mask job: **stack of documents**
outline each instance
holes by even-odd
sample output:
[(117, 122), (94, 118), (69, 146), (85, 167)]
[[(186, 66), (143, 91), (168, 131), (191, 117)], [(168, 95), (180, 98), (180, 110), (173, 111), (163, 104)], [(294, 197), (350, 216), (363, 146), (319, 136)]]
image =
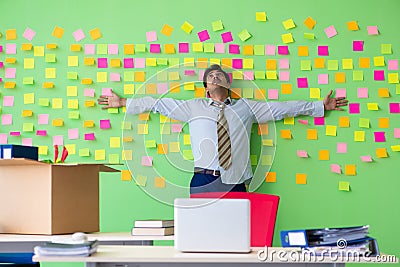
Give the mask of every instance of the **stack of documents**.
[(47, 242), (40, 246), (35, 246), (34, 251), (35, 255), (42, 256), (83, 256), (83, 257), (92, 255), (97, 251), (98, 245), (98, 239), (93, 241), (89, 241), (82, 243), (65, 243)]
[(172, 220), (137, 220), (134, 222), (134, 226), (132, 229), (132, 235), (153, 235), (162, 236), (173, 235), (174, 233), (174, 221)]

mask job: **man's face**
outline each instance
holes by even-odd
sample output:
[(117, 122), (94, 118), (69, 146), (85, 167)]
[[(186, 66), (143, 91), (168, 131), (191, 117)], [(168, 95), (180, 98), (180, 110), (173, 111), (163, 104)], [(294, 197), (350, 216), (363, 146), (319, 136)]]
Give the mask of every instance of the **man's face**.
[(222, 72), (218, 70), (213, 70), (208, 73), (206, 78), (207, 82), (207, 90), (211, 91), (212, 92), (214, 90), (223, 87), (221, 88), (229, 89), (230, 85), (227, 80), (223, 72)]

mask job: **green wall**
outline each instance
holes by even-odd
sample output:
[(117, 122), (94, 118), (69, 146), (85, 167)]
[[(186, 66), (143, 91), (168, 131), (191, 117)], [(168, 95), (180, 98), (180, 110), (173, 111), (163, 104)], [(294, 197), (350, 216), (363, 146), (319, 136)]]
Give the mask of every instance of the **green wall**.
[[(160, 124), (168, 128), (177, 122), (160, 123), (159, 114), (151, 114), (148, 123), (149, 134), (138, 135), (138, 124), (146, 124), (136, 116), (125, 116), (122, 109), (113, 114), (103, 110), (97, 104), (93, 107), (85, 107), (85, 101), (97, 100), (104, 88), (111, 88), (120, 95), (127, 97), (141, 97), (150, 92), (142, 89), (148, 84), (171, 83), (162, 79), (160, 73), (179, 72), (180, 93), (166, 93), (167, 98), (190, 99), (194, 97), (195, 90), (184, 90), (183, 82), (194, 81), (197, 88), (203, 86), (198, 81), (199, 67), (181, 66), (170, 68), (173, 62), (183, 64), (185, 58), (199, 58), (216, 59), (229, 58), (254, 59), (254, 68), (242, 71), (266, 71), (266, 59), (290, 59), (290, 81), (277, 80), (233, 81), (232, 87), (254, 92), (258, 88), (279, 90), (279, 101), (299, 99), (310, 100), (309, 88), (298, 88), (296, 78), (308, 77), (309, 87), (320, 88), (321, 98), (332, 89), (345, 88), (350, 103), (360, 103), (360, 114), (350, 114), (347, 106), (343, 112), (326, 112), (325, 125), (315, 126), (313, 118), (302, 117), (309, 125), (300, 124), (296, 118), (293, 126), (282, 122), (270, 123), (268, 135), (259, 136), (255, 125), (252, 137), (252, 153), (257, 159), (254, 166), (256, 184), (262, 182), (257, 192), (276, 194), (281, 197), (274, 241), (275, 246), (280, 246), (279, 231), (285, 229), (344, 226), (370, 224), (370, 235), (377, 238), (382, 251), (399, 256), (397, 247), (400, 234), (395, 230), (400, 219), (398, 192), (399, 185), (398, 172), (399, 153), (391, 149), (400, 143), (393, 133), (400, 128), (399, 114), (389, 112), (389, 103), (399, 103), (399, 83), (388, 83), (388, 73), (395, 74), (399, 70), (388, 70), (389, 60), (398, 60), (398, 13), (400, 2), (395, 0), (365, 2), (360, 0), (348, 1), (229, 1), (121, 1), (41, 1), (1, 0), (0, 5), (0, 43), (3, 47), (0, 59), (5, 65), (0, 71), (2, 79), (0, 100), (1, 114), (13, 114), (13, 125), (0, 125), (0, 134), (8, 139), (8, 143), (20, 144), (30, 138), (35, 146), (48, 147), (48, 155), (40, 155), (41, 159), (53, 158), (52, 136), (64, 136), (64, 144), (75, 146), (76, 154), (70, 153), (68, 162), (120, 162), (119, 170), (131, 169), (134, 177), (147, 177), (146, 186), (137, 185), (134, 180), (122, 182), (120, 174), (102, 174), (100, 187), (101, 231), (129, 231), (135, 219), (173, 217), (171, 199), (188, 195), (192, 164), (183, 154), (184, 149), (190, 155), (190, 145), (184, 143), (184, 135), (190, 134), (185, 123), (181, 133), (160, 134)], [(200, 43), (196, 33), (206, 29), (211, 37), (206, 43), (221, 43), (221, 32), (232, 31), (233, 43), (240, 46), (240, 54), (228, 54), (228, 43), (224, 54), (192, 51), (191, 43)], [(110, 68), (110, 59), (119, 58), (123, 67), (123, 58), (158, 58), (158, 66), (147, 66), (143, 69)], [(289, 55), (243, 55), (244, 45), (264, 45), (288, 46)], [(118, 55), (99, 54), (85, 55), (84, 44), (95, 44), (97, 48), (107, 44), (119, 44)], [(179, 142), (181, 153), (158, 154), (156, 148), (145, 148), (145, 140), (155, 140), (158, 145)], [(21, 51), (24, 43), (32, 43), (33, 47), (44, 46), (44, 54), (56, 54), (56, 63), (45, 62), (45, 57), (34, 55), (33, 51)], [(163, 44), (174, 44), (177, 52), (180, 41), (190, 43), (190, 53), (165, 54)], [(158, 40), (150, 43), (161, 44), (161, 54), (150, 53), (145, 33), (150, 31), (156, 31)], [(145, 44), (146, 52), (137, 52), (133, 55), (124, 55), (124, 44)], [(128, 81), (127, 71), (145, 71), (146, 82)], [(364, 40), (364, 51), (355, 53), (351, 47), (354, 40)], [(373, 81), (373, 70), (385, 70), (385, 81)], [(167, 184), (165, 188), (154, 188), (154, 177), (165, 177)], [(36, 35), (31, 42), (22, 36), (27, 26), (35, 31)], [(265, 173), (269, 171), (276, 173), (276, 183), (263, 182)], [(338, 35), (328, 39), (323, 30), (333, 24)], [(141, 161), (146, 154), (153, 157), (153, 168), (142, 166)], [(72, 37), (72, 33), (81, 28), (87, 37), (78, 42)], [(225, 30), (213, 32), (211, 23), (222, 19)], [(35, 58), (35, 69), (24, 69), (24, 58)], [(97, 69), (97, 58), (108, 58), (109, 68)], [(49, 114), (49, 125), (38, 125), (38, 114)], [(365, 142), (354, 142), (354, 131), (365, 131)], [(329, 56), (317, 56), (317, 46), (329, 46)], [(88, 32), (97, 27), (103, 35), (100, 39), (92, 40)], [(185, 33), (180, 27), (186, 20), (195, 27), (190, 34)], [(310, 15), (317, 23), (313, 30), (306, 27), (303, 22)], [(294, 43), (283, 44), (281, 34), (293, 33)], [(6, 44), (16, 44), (17, 52), (14, 56), (5, 53)], [(51, 36), (55, 25), (65, 29), (62, 38)], [(56, 79), (45, 78), (45, 68), (56, 68)], [(326, 125), (337, 126), (337, 136), (326, 136)], [(317, 129), (319, 140), (307, 140), (308, 129)], [(356, 175), (345, 175), (345, 164), (356, 165)], [(281, 23), (291, 18), (296, 23), (296, 28), (286, 30)], [(314, 68), (314, 58), (325, 58), (326, 68)], [(329, 84), (317, 84), (318, 74), (329, 74)], [(374, 132), (385, 132), (386, 142), (374, 142)], [(242, 42), (237, 35), (245, 28), (253, 36)], [(6, 31), (15, 28), (18, 36), (15, 40), (6, 40)], [(346, 73), (346, 83), (335, 83), (336, 72)], [(307, 184), (296, 184), (297, 173), (307, 174)], [(79, 67), (68, 66), (68, 56), (78, 56)], [(359, 58), (370, 58), (370, 68), (359, 68)], [(16, 68), (16, 78), (5, 78), (5, 68)], [(135, 95), (124, 94), (124, 85), (135, 84)], [(281, 84), (292, 84), (292, 94), (281, 94)], [(34, 104), (24, 104), (24, 94), (35, 93)], [(350, 128), (339, 127), (339, 117), (349, 117)], [(68, 129), (79, 129), (79, 139), (68, 139)], [(360, 29), (354, 32), (347, 29), (348, 21), (357, 21)], [(61, 97), (64, 106), (60, 109), (52, 109), (52, 101)], [(122, 160), (122, 150), (132, 150), (133, 158), (128, 161)], [(165, 23), (174, 29), (169, 37), (160, 33)], [(376, 148), (386, 148), (388, 156), (384, 159), (376, 156)], [(300, 69), (301, 60), (310, 60), (312, 68), (308, 71)], [(256, 21), (255, 13), (266, 11), (267, 22)], [(298, 46), (308, 46), (309, 56), (298, 56)], [(353, 59), (353, 69), (343, 69), (342, 59)], [(108, 82), (98, 82), (96, 72), (107, 72)], [(368, 98), (358, 98), (357, 88), (368, 88)], [(337, 143), (347, 143), (347, 153), (336, 153)], [(329, 160), (318, 160), (319, 150), (329, 150)], [(379, 35), (368, 35), (366, 26), (378, 26)], [(328, 60), (338, 60), (338, 70), (328, 70)], [(353, 71), (363, 70), (363, 80), (353, 81)], [(77, 86), (77, 96), (67, 96), (67, 86)], [(4, 96), (14, 96), (14, 106), (4, 106)], [(100, 120), (110, 119), (111, 129), (100, 129)], [(390, 97), (378, 97), (378, 88), (388, 88)], [(350, 191), (339, 191), (339, 182), (350, 182)], [(84, 66), (84, 57), (93, 57), (96, 61), (94, 66)], [(342, 172), (337, 174), (330, 171), (330, 164), (340, 164)], [(70, 52), (70, 44), (82, 44), (82, 52)], [(95, 89), (95, 98), (83, 96), (85, 88)], [(359, 127), (359, 118), (370, 119), (369, 128)], [(388, 54), (382, 53), (381, 44), (391, 44), (392, 52)], [(120, 73), (121, 82), (110, 81), (109, 73)], [(63, 118), (64, 125), (59, 127), (52, 126), (52, 119)], [(374, 57), (384, 57), (384, 66), (374, 66)], [(379, 118), (389, 118), (389, 127), (379, 127)], [(272, 166), (261, 162), (263, 154), (273, 158)], [(68, 100), (78, 100), (79, 109), (68, 108)], [(87, 142), (84, 138), (85, 133), (95, 133), (96, 140)], [(281, 138), (281, 130), (291, 130), (291, 139)], [(117, 147), (110, 147), (110, 137), (120, 137)], [(380, 110), (372, 111), (367, 109), (367, 103), (377, 103)], [(23, 85), (24, 77), (34, 77), (34, 85)], [(21, 110), (33, 110), (33, 117), (21, 117)], [(83, 128), (84, 120), (94, 120), (94, 128)], [(309, 158), (299, 158), (296, 150), (307, 150)], [(373, 163), (362, 162), (359, 156), (372, 155)], [(261, 139), (273, 140), (274, 147), (262, 146)], [(81, 85), (82, 78), (93, 78), (93, 85)], [(23, 123), (33, 123), (33, 131), (23, 131)], [(196, 70), (196, 77), (184, 76), (184, 70)], [(79, 156), (79, 149), (89, 149), (91, 156)], [(70, 111), (79, 111), (79, 119), (69, 119)], [(77, 72), (77, 80), (67, 79), (67, 72)], [(55, 83), (52, 89), (41, 88), (45, 81)], [(17, 82), (14, 89), (3, 88), (6, 82)], [(39, 98), (49, 99), (50, 106), (39, 105)], [(315, 40), (304, 39), (304, 33), (315, 33)], [(96, 150), (105, 152), (105, 159), (95, 157)], [(47, 130), (47, 136), (36, 136), (36, 130)], [(56, 43), (58, 47), (53, 50), (46, 49), (46, 44)], [(132, 123), (123, 131), (120, 124), (124, 121)], [(123, 137), (133, 137), (132, 143), (121, 142)], [(16, 64), (5, 63), (6, 58), (16, 58)], [(10, 136), (11, 131), (21, 131), (21, 136)], [(163, 65), (162, 59), (167, 58), (167, 65)]]

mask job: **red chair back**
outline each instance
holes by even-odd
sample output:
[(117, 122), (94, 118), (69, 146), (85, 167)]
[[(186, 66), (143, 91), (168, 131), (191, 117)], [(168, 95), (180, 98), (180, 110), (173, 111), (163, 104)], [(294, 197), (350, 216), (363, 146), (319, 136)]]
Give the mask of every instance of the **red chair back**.
[(252, 247), (262, 247), (267, 246), (271, 247), (273, 239), (276, 218), (279, 201), (279, 196), (266, 194), (243, 192), (209, 192), (205, 193), (201, 193), (191, 194), (191, 198), (225, 198), (248, 199), (250, 200), (250, 214), (251, 238), (250, 243)]

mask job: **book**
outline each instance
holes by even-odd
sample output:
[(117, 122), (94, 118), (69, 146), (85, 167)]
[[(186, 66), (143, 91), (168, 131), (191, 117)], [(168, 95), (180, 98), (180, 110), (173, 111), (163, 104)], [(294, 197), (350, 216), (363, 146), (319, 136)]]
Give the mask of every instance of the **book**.
[(98, 247), (98, 240), (93, 240), (95, 241), (90, 241), (82, 243), (67, 243), (47, 242), (42, 245), (34, 247), (34, 253), (39, 256), (89, 256), (96, 252)]
[(174, 220), (161, 220), (151, 219), (149, 220), (136, 220), (134, 223), (134, 227), (143, 228), (147, 228), (147, 227), (151, 228), (162, 227), (173, 227), (174, 225)]
[(133, 227), (132, 230), (132, 235), (151, 235), (164, 236), (173, 235), (174, 233), (174, 227), (147, 227), (143, 228)]

